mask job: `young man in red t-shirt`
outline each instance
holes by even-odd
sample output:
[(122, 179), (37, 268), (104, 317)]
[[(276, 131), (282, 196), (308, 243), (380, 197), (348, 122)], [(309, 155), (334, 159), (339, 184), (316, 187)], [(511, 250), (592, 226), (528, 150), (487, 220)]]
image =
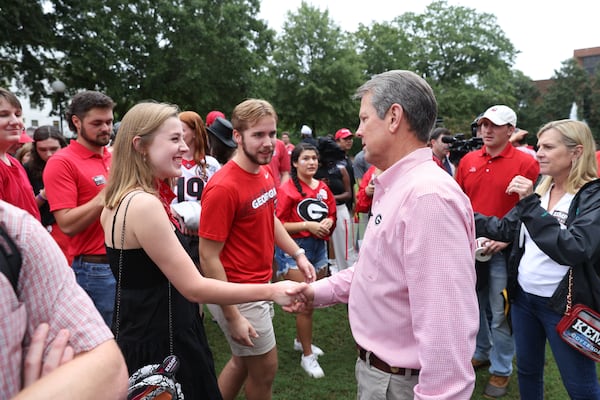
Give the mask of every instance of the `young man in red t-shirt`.
[[(232, 115), (233, 135), (238, 147), (234, 157), (214, 175), (208, 183), (201, 197), (202, 211), (199, 233), (200, 262), (207, 277), (241, 283), (265, 283), (270, 281), (272, 274), (272, 263), (275, 244), (293, 256), (308, 282), (315, 280), (315, 271), (302, 250), (287, 233), (282, 224), (275, 216), (276, 186), (268, 165), (271, 160), (275, 144), (277, 116), (272, 106), (264, 100), (249, 99), (236, 106)], [(277, 353), (274, 333), (271, 319), (273, 314), (272, 305), (267, 302), (254, 302), (231, 306), (208, 306), (222, 329), (231, 347), (232, 357), (221, 372), (218, 381), (224, 399), (234, 399), (245, 382), (245, 397), (250, 400), (271, 399), (271, 389), (277, 368)]]

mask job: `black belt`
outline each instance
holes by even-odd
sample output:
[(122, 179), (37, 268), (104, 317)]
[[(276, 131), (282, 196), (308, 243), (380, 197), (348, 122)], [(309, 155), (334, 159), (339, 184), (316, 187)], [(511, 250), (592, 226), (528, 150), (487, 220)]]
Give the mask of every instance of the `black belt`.
[(84, 255), (86, 254), (75, 257), (77, 258), (82, 262), (92, 263), (103, 264), (109, 264), (109, 262), (108, 258), (106, 254), (102, 255)]
[(361, 346), (357, 345), (359, 353), (359, 358), (374, 367), (384, 372), (397, 375), (414, 376), (419, 375), (419, 371), (420, 370), (416, 369), (393, 367), (389, 365), (374, 354), (362, 348)]

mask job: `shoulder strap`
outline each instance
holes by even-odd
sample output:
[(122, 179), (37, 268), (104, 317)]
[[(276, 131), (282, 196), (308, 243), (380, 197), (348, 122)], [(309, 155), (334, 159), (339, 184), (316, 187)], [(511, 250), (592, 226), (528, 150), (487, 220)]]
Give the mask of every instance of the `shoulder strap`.
[[(112, 247), (115, 248), (114, 236), (115, 232), (115, 225), (117, 216), (120, 208), (122, 204), (126, 197), (133, 193), (128, 202), (127, 205), (126, 210), (129, 204), (129, 203), (134, 196), (140, 193), (142, 193), (142, 191), (133, 191), (128, 193), (124, 196), (123, 197), (118, 204), (114, 214), (113, 217), (111, 235), (112, 243)], [(125, 221), (125, 216), (123, 218)]]
[[(118, 268), (118, 273), (116, 285), (116, 293), (115, 316), (114, 320), (115, 326), (115, 339), (119, 340), (120, 316), (121, 283), (122, 277), (123, 255), (124, 248), (125, 230), (126, 214), (131, 201), (134, 196), (142, 192), (135, 192), (128, 200), (126, 204), (123, 217), (123, 221), (121, 237), (121, 245), (119, 253)], [(114, 249), (114, 227), (116, 216), (120, 207), (127, 195), (125, 195), (121, 200), (118, 206), (113, 219), (112, 235), (113, 247)]]
[(21, 254), (13, 240), (7, 233), (4, 228), (0, 225), (0, 270), (7, 278), (10, 282), (16, 294), (17, 290), (18, 280), (21, 268), (22, 260)]

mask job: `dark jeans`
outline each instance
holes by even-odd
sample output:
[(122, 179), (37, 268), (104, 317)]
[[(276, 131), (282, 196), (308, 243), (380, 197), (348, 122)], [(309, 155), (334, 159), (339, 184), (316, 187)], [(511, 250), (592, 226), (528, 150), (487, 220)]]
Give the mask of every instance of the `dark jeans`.
[(563, 383), (571, 399), (579, 400), (590, 399), (600, 399), (600, 387), (597, 376), (595, 362), (571, 347), (559, 337), (556, 327), (562, 316), (548, 307), (548, 298), (526, 293), (519, 289), (511, 310), (514, 339), (515, 338), (519, 387), (521, 399), (533, 400), (544, 399), (543, 377), (545, 358), (545, 348), (547, 339), (561, 375)]
[(110, 327), (112, 323), (113, 312), (115, 300), (116, 281), (108, 264), (102, 264), (83, 262), (77, 256), (73, 262), (72, 267), (76, 277), (77, 282), (86, 292), (90, 297), (106, 324)]

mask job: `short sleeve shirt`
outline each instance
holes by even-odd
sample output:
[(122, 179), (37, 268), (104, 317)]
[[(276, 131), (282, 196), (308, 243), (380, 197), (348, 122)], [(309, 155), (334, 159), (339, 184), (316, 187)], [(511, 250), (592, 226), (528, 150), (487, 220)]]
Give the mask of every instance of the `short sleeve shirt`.
[[(320, 181), (316, 188), (312, 189), (303, 182), (299, 180), (304, 196), (299, 192), (292, 179), (291, 179), (278, 188), (277, 207), (277, 215), (281, 222), (319, 222), (328, 217), (336, 222), (336, 204), (334, 196), (332, 192), (324, 182)], [(310, 232), (305, 230), (292, 235), (293, 238), (312, 237)], [(331, 230), (333, 233), (334, 226)], [(328, 239), (329, 237), (323, 238)]]
[(250, 173), (244, 170), (233, 161), (228, 161), (209, 181), (202, 195), (202, 210), (200, 221), (199, 236), (206, 239), (225, 243), (220, 256), (228, 281), (242, 283), (266, 283), (271, 279), (274, 250), (274, 227), (276, 188), (270, 169), (263, 166), (257, 174)]
[(185, 201), (200, 201), (202, 193), (207, 182), (221, 167), (217, 160), (211, 156), (206, 156), (204, 166), (198, 166), (194, 160), (183, 160), (181, 168), (182, 174), (177, 180), (176, 184), (173, 190), (176, 197), (173, 201), (173, 203), (179, 203)]
[(503, 217), (520, 199), (517, 194), (507, 194), (506, 189), (511, 180), (518, 175), (524, 176), (535, 183), (539, 174), (539, 163), (530, 156), (517, 150), (512, 145), (508, 144), (499, 155), (492, 157), (487, 152), (485, 146), (481, 149), (466, 154), (461, 160), (455, 174), (455, 178), (470, 200), (474, 211), (489, 216)]
[[(43, 179), (47, 196), (51, 211), (76, 208), (88, 202), (96, 196), (106, 185), (108, 178), (111, 161), (111, 155), (110, 151), (104, 151), (102, 155), (92, 152), (76, 141), (71, 141), (68, 147), (61, 149), (49, 159), (43, 173)], [(86, 254), (106, 254), (104, 243), (104, 234), (99, 219), (91, 224), (83, 231), (71, 238), (69, 245), (69, 253), (75, 256)]]

